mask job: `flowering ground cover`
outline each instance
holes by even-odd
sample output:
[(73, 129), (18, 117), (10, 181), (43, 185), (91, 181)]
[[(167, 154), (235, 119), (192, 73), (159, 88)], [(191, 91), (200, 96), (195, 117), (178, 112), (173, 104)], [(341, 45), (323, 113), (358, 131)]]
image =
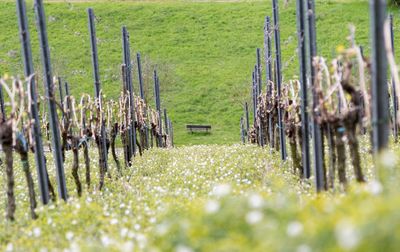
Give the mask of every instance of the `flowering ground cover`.
[[(366, 147), (362, 149), (364, 155), (363, 166), (370, 168), (367, 172), (368, 183), (359, 186), (352, 181), (347, 193), (343, 193), (339, 187), (336, 191), (315, 195), (312, 181), (300, 181), (290, 170), (290, 161), (282, 163), (277, 155), (268, 150), (248, 145), (233, 145), (225, 146), (213, 145), (185, 147), (165, 150), (152, 150), (137, 158), (133, 168), (124, 170), (124, 177), (117, 179), (114, 164), (110, 164), (111, 178), (107, 178), (105, 190), (101, 193), (96, 189), (97, 177), (96, 158), (92, 159), (92, 169), (93, 185), (87, 189), (81, 198), (77, 197), (70, 172), (71, 156), (66, 160), (66, 170), (68, 181), (69, 199), (67, 203), (61, 201), (37, 208), (39, 219), (32, 221), (29, 216), (29, 205), (22, 168), (15, 168), (17, 205), (16, 219), (15, 223), (7, 222), (3, 216), (0, 223), (0, 250), (13, 251), (35, 250), (46, 251), (60, 250), (71, 251), (272, 251), (393, 251), (400, 246), (400, 192), (396, 182), (400, 178), (396, 167), (398, 150), (384, 154), (376, 172), (372, 168), (371, 158)], [(1, 193), (0, 212), (4, 217), (6, 196)], [(4, 185), (4, 168), (0, 167), (0, 184)], [(80, 177), (84, 178), (84, 168), (82, 163)], [(51, 179), (54, 185), (54, 171), (50, 170)]]

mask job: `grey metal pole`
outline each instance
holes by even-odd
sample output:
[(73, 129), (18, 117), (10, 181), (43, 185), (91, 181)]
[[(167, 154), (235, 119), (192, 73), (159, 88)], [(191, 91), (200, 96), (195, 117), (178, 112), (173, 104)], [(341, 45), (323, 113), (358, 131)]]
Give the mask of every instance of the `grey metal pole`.
[(87, 9), (88, 15), (88, 22), (90, 35), (91, 51), (92, 61), (95, 90), (95, 96), (97, 99), (100, 95), (100, 79), (98, 61), (97, 47), (96, 34), (95, 26), (94, 21), (94, 16), (93, 9), (89, 8)]
[[(41, 198), (42, 203), (46, 205), (49, 201), (48, 183), (46, 166), (44, 153), (42, 139), (42, 135), (40, 125), (40, 121), (37, 103), (37, 94), (36, 87), (35, 78), (32, 78), (29, 91), (31, 96), (32, 101), (31, 106), (31, 115), (34, 122), (32, 126), (34, 141), (34, 149), (37, 172), (38, 178), (38, 182)], [(26, 12), (26, 7), (25, 0), (17, 0), (17, 11), (19, 23), (19, 31), (22, 50), (22, 54), (24, 66), (24, 71), (26, 78), (34, 74), (34, 71), (32, 59), (32, 53), (30, 41), (30, 36), (27, 17)], [(2, 101), (2, 96), (0, 98)]]
[(157, 93), (158, 103), (158, 107), (159, 121), (160, 137), (159, 135), (160, 147), (163, 147), (163, 143), (162, 136), (163, 132), (162, 125), (161, 103), (160, 96), (160, 88), (159, 77), (157, 74)]
[[(261, 94), (262, 90), (261, 73), (261, 67), (260, 54), (260, 50), (261, 49), (257, 48), (256, 56), (257, 60), (257, 64), (255, 66), (256, 83), (257, 93), (256, 102), (258, 108), (258, 98)], [(264, 147), (264, 137), (261, 118), (259, 118), (259, 125), (257, 125), (258, 129), (259, 146)], [(256, 109), (256, 113), (258, 113), (258, 109)]]
[(140, 95), (141, 99), (145, 100), (144, 94), (143, 79), (142, 74), (141, 61), (141, 57), (140, 53), (137, 53), (137, 61), (138, 73), (139, 87)]
[(245, 144), (245, 139), (244, 130), (244, 126), (243, 117), (241, 117), (240, 120), (240, 125), (241, 139), (243, 144)]
[[(72, 116), (71, 107), (72, 107), (70, 93), (69, 89), (69, 85), (68, 82), (65, 82), (64, 84), (65, 94), (67, 98), (67, 105), (66, 103), (68, 111), (67, 115), (67, 119), (69, 120), (73, 119), (70, 117)], [(72, 136), (72, 127), (69, 127), (69, 132)]]
[[(280, 44), (279, 17), (279, 13), (278, 4), (277, 0), (273, 0), (273, 6), (274, 28), (275, 45), (276, 63), (276, 68), (277, 84), (276, 82), (277, 88), (278, 100), (280, 100), (281, 96), (281, 83), (282, 79), (281, 72), (281, 54), (280, 56), (281, 51)], [(283, 117), (282, 110), (279, 105), (278, 108), (278, 123), (280, 140), (281, 156), (282, 160), (286, 160), (287, 156), (286, 147), (285, 135), (285, 131), (283, 121)]]
[(386, 17), (386, 0), (370, 0), (371, 28), (371, 33), (372, 43), (371, 47), (372, 51), (371, 69), (372, 73), (371, 80), (372, 106), (372, 125), (373, 147), (374, 153), (377, 153), (386, 148), (388, 144), (389, 120), (389, 106), (387, 84), (387, 60), (385, 52), (384, 29), (384, 24)]
[[(265, 46), (264, 51), (265, 49), (265, 54), (266, 76), (266, 81), (267, 97), (272, 100), (272, 92), (273, 86), (272, 88), (273, 82), (272, 75), (273, 75), (271, 59), (272, 59), (271, 55), (271, 39), (270, 32), (271, 34), (270, 21), (270, 17), (266, 15), (265, 23), (264, 40)], [(269, 133), (268, 131), (270, 142), (270, 147), (274, 149), (273, 128), (273, 115), (269, 114), (268, 117), (268, 123)]]
[(131, 111), (132, 125), (131, 129), (132, 141), (132, 146), (133, 156), (136, 156), (136, 137), (137, 139), (136, 130), (135, 103), (134, 96), (134, 92), (132, 78), (132, 66), (130, 48), (129, 36), (129, 32), (126, 31), (126, 38), (125, 36), (126, 42), (126, 54), (127, 74), (127, 78), (128, 88), (130, 92), (130, 98), (132, 102)]
[(63, 107), (64, 99), (62, 84), (62, 81), (60, 77), (57, 78), (59, 90), (60, 101), (61, 107)]
[[(72, 109), (71, 108), (71, 100), (70, 95), (69, 86), (68, 82), (64, 82), (64, 86), (65, 92), (66, 97), (68, 97), (67, 99), (67, 103), (66, 105), (68, 110)], [(71, 115), (68, 115), (68, 119), (71, 119), (70, 116)], [(72, 129), (73, 128), (70, 128), (70, 132)], [(71, 113), (72, 112), (68, 113), (71, 114)]]
[(168, 119), (167, 115), (167, 111), (164, 107), (164, 123), (167, 136), (169, 134), (168, 127), (168, 120), (166, 119)]
[[(87, 8), (88, 16), (88, 23), (90, 35), (91, 51), (93, 71), (94, 82), (95, 92), (95, 96), (100, 103), (100, 92), (101, 88), (100, 83), (99, 66), (98, 61), (97, 44), (96, 37), (96, 32), (94, 20), (94, 13), (92, 8)], [(105, 172), (108, 170), (107, 157), (106, 134), (105, 128), (105, 124), (104, 119), (101, 123), (100, 139), (102, 147), (102, 153), (104, 161), (104, 164), (99, 164), (102, 165)], [(100, 106), (100, 104), (97, 105)]]
[(271, 54), (271, 48), (270, 29), (270, 17), (266, 16), (265, 20), (264, 35), (264, 44), (265, 60), (266, 72), (265, 70), (266, 76), (266, 84), (267, 92), (271, 92), (271, 87), (270, 87), (272, 79), (272, 73)]
[(305, 15), (304, 0), (297, 0), (297, 20), (298, 42), (298, 48), (299, 66), (301, 89), (301, 103), (302, 143), (302, 163), (304, 171), (304, 177), (309, 178), (311, 173), (310, 170), (310, 160), (309, 137), (309, 122), (308, 113), (307, 82), (307, 71), (306, 66), (307, 52), (305, 36), (305, 26), (306, 20)]
[(258, 84), (258, 78), (259, 80), (258, 72), (258, 68), (256, 63), (254, 66), (254, 77), (256, 92), (256, 105), (258, 105), (258, 96), (260, 95), (261, 91)]
[[(314, 166), (317, 192), (323, 190), (325, 182), (324, 183), (323, 164), (324, 157), (323, 148), (322, 131), (320, 126), (314, 117), (313, 124), (314, 162)], [(311, 83), (314, 84), (316, 76), (315, 69), (313, 66), (313, 59), (317, 56), (316, 37), (315, 14), (315, 8), (313, 0), (307, 0), (308, 19), (309, 53), (309, 62), (311, 78)], [(318, 104), (318, 98), (314, 91), (313, 93), (313, 107), (314, 111)], [(317, 111), (313, 113), (318, 113)]]
[(52, 148), (55, 166), (56, 166), (56, 174), (58, 187), (59, 197), (66, 201), (68, 197), (67, 192), (64, 170), (63, 161), (61, 153), (61, 149), (60, 134), (58, 124), (58, 119), (55, 100), (50, 59), (50, 53), (48, 41), (47, 36), (46, 21), (44, 9), (43, 5), (42, 0), (35, 0), (34, 5), (35, 12), (36, 16), (36, 21), (38, 32), (41, 51), (41, 56), (43, 68), (43, 79), (45, 87), (46, 96), (48, 97), (49, 119), (52, 137)]
[[(141, 99), (145, 101), (144, 89), (143, 84), (143, 80), (141, 62), (141, 54), (139, 53), (137, 53), (137, 63), (138, 71), (139, 89)], [(148, 141), (149, 143), (148, 130), (148, 126), (146, 122), (144, 126), (145, 136), (145, 148), (147, 149), (149, 146)], [(147, 111), (144, 111), (146, 118), (147, 116)]]
[(159, 125), (160, 134), (158, 138), (158, 146), (161, 147), (162, 147), (162, 126), (161, 109), (159, 93), (159, 81), (158, 77), (157, 72), (158, 71), (154, 70), (154, 92), (156, 107), (159, 117)]
[(128, 157), (130, 161), (132, 157), (136, 152), (136, 135), (135, 124), (134, 101), (132, 83), (131, 66), (130, 59), (129, 36), (128, 31), (124, 25), (122, 28), (122, 35), (123, 57), (123, 62), (125, 65), (125, 81), (126, 85), (125, 89), (129, 92), (130, 107), (131, 121), (130, 123), (131, 125), (128, 130), (128, 136), (129, 140), (128, 144), (128, 148), (130, 151)]
[(0, 87), (0, 110), (2, 117), (0, 119), (4, 121), (6, 118), (5, 110), (4, 99), (3, 90), (1, 85)]
[[(398, 128), (397, 117), (398, 103), (397, 94), (396, 92), (394, 79), (392, 76), (392, 93), (393, 113), (393, 127), (394, 141), (397, 142), (398, 140)], [(393, 53), (394, 54), (395, 53), (394, 44), (394, 40), (393, 21), (393, 15), (390, 15), (390, 26), (391, 38), (391, 42)]]
[[(366, 133), (366, 127), (364, 127), (363, 121), (363, 117), (366, 109), (365, 106), (365, 101), (366, 97), (360, 96), (360, 101), (361, 107), (359, 113), (359, 122), (360, 130), (361, 134), (365, 135)], [(359, 46), (359, 48), (362, 59), (364, 59), (364, 55), (363, 46)], [(368, 109), (370, 109), (369, 107)]]
[(256, 101), (256, 97), (257, 93), (256, 95), (255, 80), (254, 72), (253, 70), (252, 77), (252, 94), (253, 110), (253, 123), (255, 126), (256, 118), (256, 105), (257, 107)]
[(171, 137), (171, 144), (173, 148), (174, 146), (174, 133), (173, 126), (171, 120), (169, 120), (169, 124)]
[[(65, 92), (66, 96), (70, 96), (69, 86), (68, 82), (65, 82), (64, 85)], [(69, 104), (66, 105), (69, 106)]]
[(245, 108), (246, 124), (246, 135), (248, 134), (250, 126), (249, 117), (248, 103), (246, 101), (245, 104)]
[(258, 79), (257, 77), (258, 84), (259, 94), (263, 93), (262, 92), (262, 77), (261, 72), (262, 72), (260, 52), (260, 48), (257, 48), (256, 51), (257, 67), (257, 71)]

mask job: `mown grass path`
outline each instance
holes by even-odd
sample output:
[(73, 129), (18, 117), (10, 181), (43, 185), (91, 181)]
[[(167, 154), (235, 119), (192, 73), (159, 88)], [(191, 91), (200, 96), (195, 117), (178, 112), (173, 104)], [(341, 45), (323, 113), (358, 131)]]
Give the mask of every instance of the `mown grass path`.
[[(123, 178), (115, 179), (114, 164), (110, 165), (113, 179), (107, 179), (104, 192), (96, 191), (97, 177), (96, 154), (92, 154), (93, 186), (77, 199), (70, 171), (71, 157), (67, 159), (66, 168), (70, 198), (68, 203), (61, 202), (38, 208), (39, 219), (35, 221), (29, 220), (28, 201), (23, 173), (19, 166), (15, 167), (16, 178), (17, 210), (15, 223), (7, 223), (3, 217), (0, 221), (0, 250), (12, 249), (19, 251), (46, 249), (50, 251), (67, 249), (71, 251), (154, 251), (340, 251), (348, 250), (365, 251), (393, 251), (400, 246), (399, 215), (400, 193), (396, 182), (399, 178), (396, 155), (387, 154), (383, 160), (383, 183), (376, 182), (368, 169), (369, 183), (359, 186), (353, 184), (348, 194), (328, 193), (316, 197), (313, 186), (300, 181), (290, 172), (290, 162), (281, 163), (278, 156), (255, 146), (227, 145), (183, 147), (167, 150), (153, 150), (136, 159), (134, 168), (125, 170)], [(0, 194), (0, 214), (5, 215), (5, 194)], [(0, 184), (4, 185), (4, 167), (0, 168)], [(371, 162), (368, 158), (363, 160), (365, 167)], [(54, 171), (50, 170), (51, 178), (54, 184)], [(79, 175), (84, 177), (83, 164)], [(368, 150), (363, 148), (364, 158)]]

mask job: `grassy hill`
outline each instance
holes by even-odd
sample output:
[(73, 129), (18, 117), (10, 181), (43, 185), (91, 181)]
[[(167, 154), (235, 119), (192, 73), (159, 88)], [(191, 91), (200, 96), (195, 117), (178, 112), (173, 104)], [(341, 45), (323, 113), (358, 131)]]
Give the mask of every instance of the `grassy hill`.
[[(255, 61), (255, 48), (262, 46), (263, 38), (262, 32), (264, 17), (272, 14), (270, 1), (195, 2), (179, 1), (140, 2), (130, 1), (95, 2), (75, 1), (51, 1), (45, 6), (48, 20), (48, 30), (54, 74), (59, 75), (69, 82), (73, 94), (93, 93), (89, 39), (88, 35), (86, 7), (93, 7), (97, 18), (98, 45), (102, 86), (108, 97), (117, 97), (121, 85), (119, 65), (122, 61), (121, 26), (126, 25), (130, 33), (133, 53), (139, 51), (145, 59), (146, 71), (146, 81), (148, 102), (153, 104), (151, 71), (156, 64), (161, 74), (160, 80), (162, 105), (168, 109), (175, 126), (176, 143), (180, 145), (187, 144), (233, 143), (239, 141), (239, 119), (241, 115), (243, 101), (249, 100), (250, 94), (251, 69)], [(324, 56), (331, 57), (339, 44), (347, 44), (348, 24), (352, 23), (357, 27), (356, 38), (360, 44), (365, 45), (366, 53), (369, 53), (368, 36), (369, 16), (368, 5), (365, 1), (344, 1), (324, 0), (317, 2), (318, 51)], [(0, 74), (8, 73), (13, 75), (22, 71), (17, 21), (14, 2), (4, 1), (0, 3)], [(285, 80), (295, 77), (298, 70), (295, 51), (297, 44), (295, 15), (295, 1), (289, 1), (286, 6), (281, 2), (281, 22), (282, 60), (285, 64), (284, 75)], [(40, 70), (37, 33), (34, 24), (33, 5), (31, 1), (28, 6), (36, 70)], [(184, 126), (188, 123), (212, 124), (213, 128), (211, 135), (189, 135)], [(135, 75), (135, 89), (137, 84)]]

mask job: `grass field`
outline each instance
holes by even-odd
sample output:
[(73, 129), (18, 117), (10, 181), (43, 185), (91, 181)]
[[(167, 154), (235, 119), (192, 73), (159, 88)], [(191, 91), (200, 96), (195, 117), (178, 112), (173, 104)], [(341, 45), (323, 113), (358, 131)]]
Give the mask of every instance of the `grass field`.
[[(351, 169), (347, 171), (352, 182), (348, 193), (344, 194), (338, 190), (317, 195), (311, 181), (300, 181), (291, 171), (290, 161), (282, 164), (278, 153), (270, 154), (268, 150), (253, 146), (231, 145), (192, 146), (165, 150), (151, 150), (135, 160), (134, 169), (124, 169), (124, 177), (116, 179), (114, 162), (109, 162), (113, 179), (106, 179), (105, 191), (99, 192), (96, 188), (98, 177), (96, 150), (92, 148), (92, 185), (88, 190), (85, 185), (83, 197), (77, 198), (70, 169), (72, 157), (68, 154), (66, 164), (67, 185), (70, 198), (67, 204), (61, 201), (37, 209), (39, 219), (32, 221), (29, 216), (28, 197), (23, 172), (17, 161), (15, 169), (17, 209), (15, 222), (7, 222), (4, 217), (6, 194), (0, 194), (0, 251), (38, 251), (46, 247), (46, 251), (113, 251), (321, 251), (395, 251), (400, 245), (399, 223), (400, 191), (398, 185), (400, 174), (397, 168), (399, 163), (399, 148), (385, 155), (378, 171), (381, 182), (376, 182), (367, 143), (360, 149), (364, 158), (362, 163), (369, 182), (363, 185), (355, 184)], [(50, 179), (55, 183), (52, 159), (48, 158)], [(0, 169), (0, 184), (5, 185), (4, 169)], [(79, 177), (84, 181), (84, 167), (82, 163)]]
[[(140, 51), (146, 62), (146, 81), (148, 88), (152, 87), (151, 73), (153, 65), (157, 65), (161, 73), (162, 105), (168, 108), (175, 127), (175, 137), (177, 145), (190, 144), (234, 143), (239, 141), (239, 121), (242, 111), (242, 103), (250, 97), (251, 68), (255, 61), (255, 48), (262, 46), (263, 36), (262, 31), (264, 16), (272, 14), (270, 1), (212, 1), (207, 3), (191, 1), (151, 1), (147, 2), (125, 1), (43, 1), (51, 3), (46, 4), (46, 12), (48, 19), (48, 30), (54, 74), (65, 78), (71, 85), (72, 94), (93, 93), (90, 51), (87, 23), (86, 7), (93, 6), (97, 19), (97, 30), (101, 77), (103, 88), (108, 97), (118, 97), (120, 86), (120, 65), (122, 61), (121, 26), (125, 24), (130, 32), (133, 51)], [(359, 44), (364, 45), (366, 53), (369, 54), (368, 32), (369, 20), (368, 4), (364, 1), (317, 1), (318, 51), (329, 59), (335, 52), (337, 45), (347, 44), (348, 24), (353, 23), (357, 28), (356, 34)], [(0, 74), (21, 74), (22, 69), (15, 4), (9, 1), (1, 1), (0, 13)], [(281, 25), (282, 59), (284, 63), (284, 79), (296, 78), (297, 69), (296, 50), (297, 45), (295, 16), (295, 1), (289, 1), (286, 7), (281, 1)], [(31, 1), (28, 5), (32, 41), (36, 69), (40, 71), (37, 34), (34, 24), (33, 5)], [(187, 134), (185, 127), (187, 123), (211, 124), (213, 128), (210, 135)], [(151, 88), (147, 93), (148, 103), (153, 103)], [(395, 19), (397, 25), (398, 16), (396, 11)], [(137, 84), (135, 77), (135, 89)]]

